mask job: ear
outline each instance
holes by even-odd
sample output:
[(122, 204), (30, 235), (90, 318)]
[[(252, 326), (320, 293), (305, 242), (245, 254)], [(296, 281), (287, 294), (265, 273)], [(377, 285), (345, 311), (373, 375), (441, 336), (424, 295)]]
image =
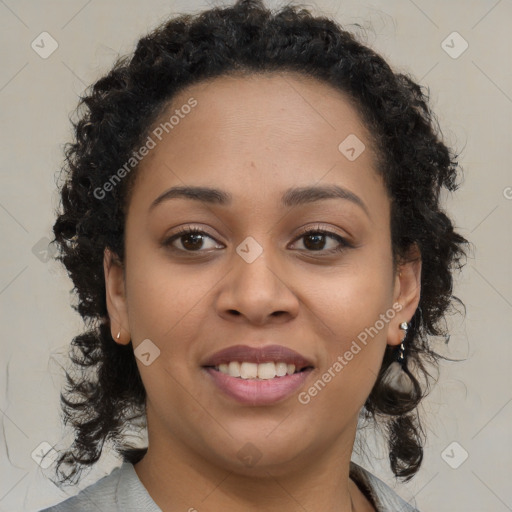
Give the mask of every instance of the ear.
[(398, 264), (395, 278), (394, 295), (394, 304), (399, 303), (402, 307), (393, 320), (388, 331), (388, 345), (395, 346), (399, 345), (404, 337), (404, 331), (399, 328), (402, 322), (410, 322), (419, 304), (421, 288), (421, 271), (422, 267), (421, 254), (417, 244), (412, 244), (402, 261)]
[(125, 345), (129, 343), (131, 338), (130, 336), (127, 311), (125, 290), (124, 269), (122, 264), (114, 253), (109, 249), (105, 247), (103, 264), (105, 279), (107, 308), (110, 320), (111, 335), (115, 342), (121, 344)]

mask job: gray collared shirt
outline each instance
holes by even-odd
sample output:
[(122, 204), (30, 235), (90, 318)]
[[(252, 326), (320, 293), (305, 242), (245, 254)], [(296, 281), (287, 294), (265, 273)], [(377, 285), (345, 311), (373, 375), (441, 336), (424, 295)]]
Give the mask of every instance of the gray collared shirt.
[[(40, 511), (41, 512), (163, 512), (153, 500), (143, 485), (131, 463), (125, 462), (121, 466), (114, 469), (111, 473), (67, 500), (58, 504)], [(419, 512), (416, 508), (403, 500), (389, 487), (379, 479), (363, 468), (352, 462), (350, 466), (350, 476), (374, 506), (377, 512)]]

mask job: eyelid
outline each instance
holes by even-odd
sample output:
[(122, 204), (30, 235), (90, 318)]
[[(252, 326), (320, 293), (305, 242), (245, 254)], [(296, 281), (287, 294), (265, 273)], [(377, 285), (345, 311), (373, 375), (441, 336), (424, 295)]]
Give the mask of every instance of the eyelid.
[(322, 232), (334, 235), (344, 239), (345, 241), (345, 236), (335, 231), (331, 228), (321, 224), (317, 223), (312, 225), (311, 224), (301, 227), (297, 236), (299, 238), (304, 235), (313, 232)]

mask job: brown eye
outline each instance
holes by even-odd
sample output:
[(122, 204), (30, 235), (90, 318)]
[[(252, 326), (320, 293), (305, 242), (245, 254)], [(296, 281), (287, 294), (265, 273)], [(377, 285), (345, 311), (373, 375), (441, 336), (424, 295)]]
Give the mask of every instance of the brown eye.
[(194, 234), (182, 235), (181, 240), (182, 245), (188, 250), (193, 250), (202, 248), (203, 242), (203, 235), (192, 233)]
[[(332, 232), (321, 229), (311, 229), (303, 232), (300, 237), (295, 240), (304, 239), (303, 244), (306, 249), (310, 252), (318, 252), (322, 251), (328, 253), (333, 253), (340, 252), (351, 246), (344, 238), (339, 235)], [(331, 243), (332, 247), (326, 249), (327, 241), (328, 238), (337, 243)]]
[[(205, 250), (204, 245), (206, 239), (215, 240), (209, 235), (200, 229), (194, 228), (182, 228), (179, 233), (175, 234), (168, 238), (163, 243), (164, 246), (169, 247), (178, 251), (189, 252), (200, 252), (202, 249)], [(176, 246), (175, 242), (179, 241), (181, 248)], [(216, 247), (209, 247), (205, 249), (211, 249)]]

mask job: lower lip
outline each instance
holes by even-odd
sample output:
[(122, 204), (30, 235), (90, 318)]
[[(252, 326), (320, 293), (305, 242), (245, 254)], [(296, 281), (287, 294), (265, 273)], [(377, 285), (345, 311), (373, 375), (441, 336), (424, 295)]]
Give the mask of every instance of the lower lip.
[(204, 368), (211, 377), (214, 383), (219, 389), (232, 398), (242, 403), (253, 405), (265, 405), (275, 403), (288, 397), (299, 389), (304, 383), (311, 371), (310, 369), (291, 375), (265, 380), (247, 379), (232, 377), (212, 368)]

